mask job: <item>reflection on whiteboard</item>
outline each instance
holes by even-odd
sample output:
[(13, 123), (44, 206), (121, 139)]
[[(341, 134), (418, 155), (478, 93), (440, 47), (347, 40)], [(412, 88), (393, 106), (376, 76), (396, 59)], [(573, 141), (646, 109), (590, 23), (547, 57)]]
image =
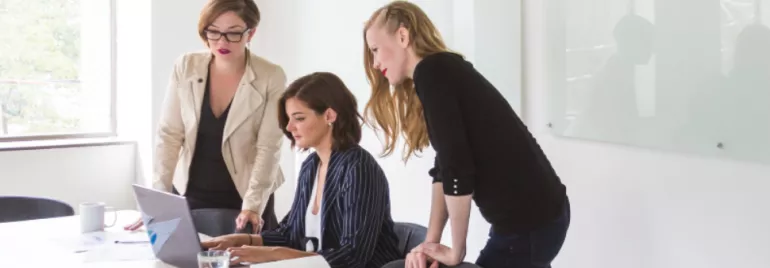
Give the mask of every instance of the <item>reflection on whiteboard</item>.
[(763, 17), (770, 5), (770, 0), (737, 0), (691, 1), (684, 5), (682, 1), (631, 0), (554, 0), (546, 17), (555, 27), (549, 27), (548, 50), (553, 59), (548, 66), (551, 89), (551, 122), (556, 135), (614, 143), (723, 156), (770, 163), (770, 27)]

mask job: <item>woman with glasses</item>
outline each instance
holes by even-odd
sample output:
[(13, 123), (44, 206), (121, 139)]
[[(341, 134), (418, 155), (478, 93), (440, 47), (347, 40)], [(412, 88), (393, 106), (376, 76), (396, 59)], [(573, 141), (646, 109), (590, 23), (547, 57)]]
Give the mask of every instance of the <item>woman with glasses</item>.
[[(278, 100), (285, 89), (286, 77), (281, 67), (253, 54), (246, 46), (253, 37), (260, 18), (259, 10), (253, 0), (210, 0), (201, 12), (198, 28), (200, 36), (208, 50), (200, 52), (187, 53), (178, 59), (171, 75), (157, 131), (157, 143), (154, 148), (153, 187), (185, 196), (191, 209), (232, 209), (241, 211), (235, 220), (237, 230), (257, 233), (261, 228), (272, 229), (278, 225), (274, 210), (273, 193), (284, 181), (279, 162), (282, 132), (278, 124), (277, 106)], [(143, 224), (140, 220), (125, 228), (133, 231)]]

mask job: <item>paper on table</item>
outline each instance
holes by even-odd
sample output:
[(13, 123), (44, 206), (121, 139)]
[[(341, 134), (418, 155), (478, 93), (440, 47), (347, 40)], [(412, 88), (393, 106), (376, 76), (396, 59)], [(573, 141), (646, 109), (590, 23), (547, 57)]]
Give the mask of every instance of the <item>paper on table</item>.
[(50, 239), (52, 245), (71, 253), (80, 253), (92, 250), (96, 248), (111, 244), (115, 244), (117, 242), (115, 241), (132, 243), (141, 242), (148, 242), (149, 240), (146, 233), (142, 232), (91, 232), (93, 233), (88, 233), (69, 236), (63, 236)]
[(78, 253), (87, 251), (104, 244), (107, 238), (105, 232), (92, 232), (94, 233), (89, 233), (70, 236), (57, 237), (50, 240), (52, 245), (58, 246), (59, 248), (69, 252)]
[(109, 243), (119, 243), (121, 242), (126, 243), (126, 242), (130, 243), (135, 242), (149, 242), (149, 238), (146, 232), (142, 231), (140, 232), (110, 232), (108, 236)]
[(91, 262), (105, 262), (126, 261), (149, 260), (155, 259), (150, 243), (144, 243), (142, 244), (105, 244), (104, 246), (98, 247), (85, 253), (84, 261), (88, 263)]

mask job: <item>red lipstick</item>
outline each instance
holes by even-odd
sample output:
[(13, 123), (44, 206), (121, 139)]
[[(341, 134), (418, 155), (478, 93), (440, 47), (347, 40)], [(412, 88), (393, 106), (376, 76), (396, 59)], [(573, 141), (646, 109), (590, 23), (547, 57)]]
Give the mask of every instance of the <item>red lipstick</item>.
[(217, 50), (220, 54), (225, 55), (230, 53), (231, 51), (227, 49), (222, 48), (224, 49), (219, 49)]

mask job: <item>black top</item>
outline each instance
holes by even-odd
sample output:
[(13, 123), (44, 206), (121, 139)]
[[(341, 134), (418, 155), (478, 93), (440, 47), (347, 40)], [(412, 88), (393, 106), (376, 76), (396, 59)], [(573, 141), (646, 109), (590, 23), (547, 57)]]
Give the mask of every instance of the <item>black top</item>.
[[(366, 150), (357, 145), (345, 150), (333, 151), (329, 159), (323, 192), (321, 210), (321, 220), (322, 248), (316, 252), (325, 258), (331, 268), (366, 267), (381, 267), (387, 263), (405, 257), (399, 249), (399, 240), (395, 231), (391, 211), (390, 196), (388, 180), (376, 159)], [(261, 232), (264, 246), (282, 246), (305, 251), (308, 242), (318, 239), (306, 237), (305, 228), (305, 216), (310, 202), (313, 186), (316, 182), (316, 173), (320, 160), (317, 153), (313, 153), (302, 163), (293, 203), (288, 215), (284, 217), (277, 229)]]
[(435, 166), (428, 173), (434, 178), (433, 182), (443, 182), (444, 194), (458, 196), (472, 194), (481, 213), (497, 233), (507, 234), (528, 231), (556, 219), (562, 210), (566, 195), (566, 189), (533, 136), (498, 90), (458, 54), (443, 52), (427, 56), (415, 67), (414, 80), (417, 95), (422, 103), (430, 141), (436, 152)]
[(229, 112), (230, 104), (218, 118), (214, 116), (210, 103), (210, 80), (208, 76), (202, 105), (197, 138), (193, 158), (189, 170), (189, 181), (185, 194), (191, 209), (206, 208), (215, 208), (242, 209), (242, 200), (228, 171), (222, 153), (222, 145), (224, 128)]

